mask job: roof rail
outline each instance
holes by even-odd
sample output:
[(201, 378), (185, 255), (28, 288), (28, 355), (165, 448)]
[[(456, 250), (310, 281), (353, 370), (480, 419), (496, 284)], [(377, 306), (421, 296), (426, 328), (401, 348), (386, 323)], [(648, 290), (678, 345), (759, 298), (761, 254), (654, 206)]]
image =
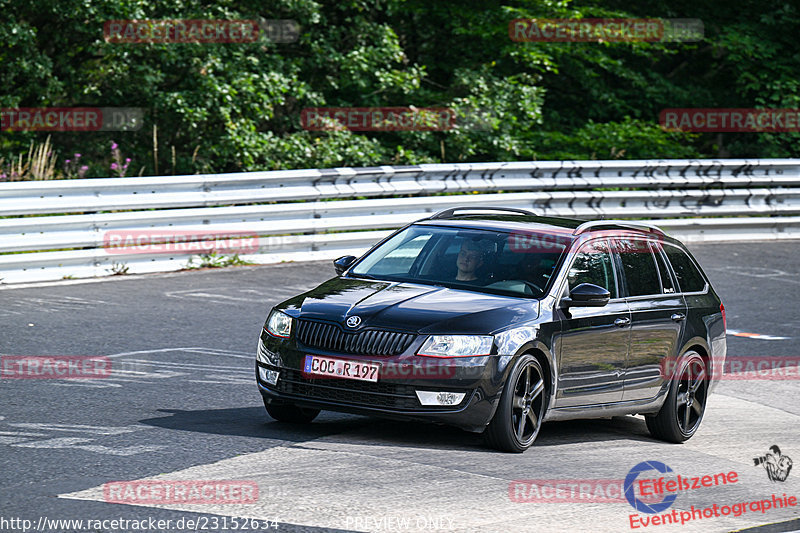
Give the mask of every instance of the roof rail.
[(456, 211), (494, 211), (519, 214), (521, 215), (536, 216), (540, 216), (531, 211), (516, 208), (500, 207), (466, 206), (460, 206), (443, 210), (429, 217), (429, 219), (444, 219), (453, 217)]
[(666, 233), (656, 225), (644, 222), (620, 220), (594, 220), (582, 223), (573, 231), (573, 235), (579, 235), (596, 227), (601, 226), (615, 226), (628, 229), (644, 230), (662, 235), (666, 235)]

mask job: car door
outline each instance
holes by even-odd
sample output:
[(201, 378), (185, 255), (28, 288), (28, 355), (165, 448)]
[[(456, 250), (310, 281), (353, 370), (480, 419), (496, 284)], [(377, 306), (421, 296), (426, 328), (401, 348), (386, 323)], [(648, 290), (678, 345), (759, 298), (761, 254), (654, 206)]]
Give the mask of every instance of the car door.
[(559, 308), (561, 323), (561, 333), (558, 345), (559, 360), (558, 389), (556, 400), (556, 407), (567, 407), (616, 402), (622, 400), (622, 395), (630, 332), (630, 314), (626, 301), (620, 297), (616, 268), (607, 239), (597, 239), (582, 245), (569, 268), (563, 296), (567, 296), (570, 289), (582, 283), (590, 283), (606, 288), (611, 294), (611, 301), (604, 307), (581, 307)]
[(662, 374), (662, 366), (669, 355), (675, 353), (685, 322), (687, 310), (684, 298), (676, 289), (676, 284), (662, 254), (661, 245), (656, 242), (638, 238), (616, 239), (612, 242), (616, 258), (624, 279), (625, 298), (631, 313), (631, 336), (628, 362), (625, 372), (623, 400), (639, 400), (652, 398), (658, 393), (665, 381)]

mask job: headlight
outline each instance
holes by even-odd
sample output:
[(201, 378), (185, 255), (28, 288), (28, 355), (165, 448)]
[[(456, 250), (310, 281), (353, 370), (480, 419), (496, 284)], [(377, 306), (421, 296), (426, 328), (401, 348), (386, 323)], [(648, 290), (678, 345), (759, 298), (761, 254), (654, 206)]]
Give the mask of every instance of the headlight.
[(423, 356), (440, 357), (463, 357), (489, 355), (491, 351), (493, 340), (493, 336), (461, 335), (433, 335), (428, 338), (416, 354)]
[(288, 338), (291, 332), (292, 318), (288, 315), (279, 311), (273, 310), (270, 315), (267, 322), (267, 332), (274, 336), (284, 338)]

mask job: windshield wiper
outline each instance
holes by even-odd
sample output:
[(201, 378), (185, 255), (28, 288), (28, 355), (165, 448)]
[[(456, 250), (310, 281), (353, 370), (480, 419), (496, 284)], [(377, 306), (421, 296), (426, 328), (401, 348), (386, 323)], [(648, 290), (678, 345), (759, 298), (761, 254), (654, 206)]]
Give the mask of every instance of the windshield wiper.
[(358, 274), (350, 273), (349, 276), (362, 279), (376, 280), (379, 279), (374, 276), (367, 274)]

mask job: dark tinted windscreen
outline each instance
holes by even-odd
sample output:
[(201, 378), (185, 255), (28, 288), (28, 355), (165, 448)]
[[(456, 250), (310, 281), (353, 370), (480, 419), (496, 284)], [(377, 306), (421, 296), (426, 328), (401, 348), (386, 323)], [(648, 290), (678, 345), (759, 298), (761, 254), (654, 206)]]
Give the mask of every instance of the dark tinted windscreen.
[(523, 234), (493, 231), (414, 225), (399, 233), (372, 252), (351, 270), (351, 275), (389, 280), (426, 283), (502, 294), (537, 297), (542, 296), (566, 247), (567, 237), (530, 233)]

